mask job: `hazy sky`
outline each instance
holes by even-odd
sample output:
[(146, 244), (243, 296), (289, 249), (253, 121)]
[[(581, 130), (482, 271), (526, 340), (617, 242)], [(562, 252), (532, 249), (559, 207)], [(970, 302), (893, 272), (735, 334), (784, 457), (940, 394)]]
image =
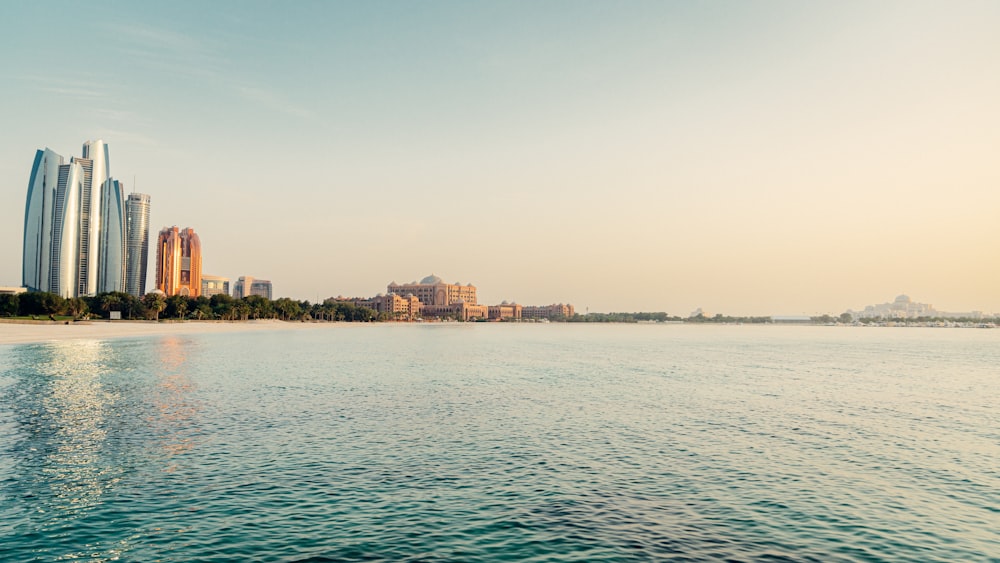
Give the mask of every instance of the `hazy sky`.
[(66, 157), (79, 154), (84, 140), (101, 138), (110, 144), (111, 174), (152, 197), (152, 237), (165, 225), (192, 226), (202, 238), (205, 274), (271, 278), (277, 295), (313, 300), (341, 294), (367, 296), (430, 274), (479, 286), (481, 302), (573, 303), (579, 311), (658, 310), (687, 316), (694, 309), (733, 314), (835, 313), (893, 299), (899, 292), (949, 311), (1000, 309), (1000, 2), (584, 2), (320, 2), (0, 3), (0, 285), (20, 285), (24, 203), (34, 151), (47, 146)]

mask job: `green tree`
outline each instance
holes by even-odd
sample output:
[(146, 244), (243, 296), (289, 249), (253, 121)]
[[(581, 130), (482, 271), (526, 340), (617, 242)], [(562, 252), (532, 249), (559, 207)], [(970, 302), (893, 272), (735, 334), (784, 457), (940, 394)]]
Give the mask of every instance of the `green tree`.
[(65, 299), (58, 295), (46, 292), (30, 292), (19, 295), (20, 315), (50, 315), (62, 313), (65, 308)]
[(211, 307), (207, 302), (197, 302), (195, 307), (192, 312), (195, 317), (199, 320), (211, 319), (214, 315), (213, 311)]
[(209, 301), (210, 306), (213, 313), (217, 318), (225, 320), (234, 320), (234, 307), (235, 299), (229, 295), (223, 294), (216, 294), (211, 297)]
[(164, 316), (171, 318), (183, 318), (187, 313), (189, 304), (187, 296), (176, 295), (166, 298), (166, 306), (164, 312)]
[(83, 299), (78, 297), (76, 298), (71, 298), (66, 300), (66, 312), (75, 318), (79, 318), (87, 312), (89, 308), (87, 302)]
[(273, 308), (280, 319), (285, 321), (302, 318), (302, 308), (298, 302), (287, 298), (280, 298), (274, 301)]
[(18, 294), (0, 294), (0, 315), (7, 316), (14, 316), (18, 314), (20, 298)]
[(247, 321), (252, 312), (251, 306), (244, 300), (238, 300), (233, 305), (233, 313), (232, 311), (233, 320), (239, 319), (240, 320)]
[(119, 295), (115, 293), (105, 293), (100, 295), (99, 294), (100, 309), (106, 313), (109, 318), (110, 316), (110, 311), (120, 311), (121, 303), (121, 299)]
[(159, 314), (166, 308), (166, 300), (162, 293), (155, 292), (154, 292), (143, 295), (142, 302), (146, 309), (148, 316), (153, 316), (158, 322)]
[(266, 319), (275, 317), (274, 307), (272, 302), (266, 298), (258, 295), (251, 295), (244, 298), (243, 302), (247, 304), (250, 310), (249, 316), (254, 319)]
[(136, 296), (126, 293), (120, 293), (123, 315), (130, 319), (134, 318), (135, 315), (144, 315), (144, 308), (140, 299)]

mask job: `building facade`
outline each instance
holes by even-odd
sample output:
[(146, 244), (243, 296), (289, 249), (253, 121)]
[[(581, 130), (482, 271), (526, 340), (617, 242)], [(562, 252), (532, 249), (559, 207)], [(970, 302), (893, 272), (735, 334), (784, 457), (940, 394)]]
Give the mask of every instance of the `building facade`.
[(233, 296), (237, 298), (242, 298), (254, 295), (264, 297), (268, 299), (272, 299), (272, 284), (270, 280), (263, 280), (257, 279), (251, 276), (240, 276), (234, 285)]
[(518, 321), (522, 319), (523, 313), (523, 308), (520, 304), (503, 302), (500, 305), (488, 306), (488, 317), (490, 320), (503, 321)]
[(524, 306), (522, 310), (522, 319), (563, 319), (572, 317), (575, 313), (574, 306), (566, 304), (554, 304), (543, 306)]
[(160, 230), (157, 243), (156, 288), (168, 296), (179, 295), (198, 297), (201, 293), (201, 276), (202, 252), (200, 239), (193, 229), (187, 228), (182, 230), (174, 226)]
[(423, 305), (421, 308), (421, 314), (425, 317), (435, 317), (465, 321), (481, 319), (487, 319), (489, 314), (488, 306), (468, 303), (462, 301), (446, 305)]
[(201, 295), (207, 297), (211, 297), (218, 294), (223, 294), (228, 296), (230, 293), (230, 279), (225, 277), (203, 274), (201, 277)]
[[(78, 164), (82, 170), (82, 183), (80, 195), (80, 221), (78, 286), (77, 295), (92, 295), (100, 292), (117, 290), (106, 288), (103, 282), (114, 288), (114, 281), (101, 279), (101, 272), (107, 268), (101, 263), (101, 254), (104, 240), (102, 234), (108, 232), (102, 228), (109, 218), (103, 216), (104, 200), (108, 190), (106, 183), (110, 178), (109, 153), (107, 146), (102, 140), (85, 142), (82, 151), (82, 158), (71, 157), (71, 163)], [(116, 264), (107, 269), (124, 266), (122, 255)], [(114, 237), (124, 240), (124, 232), (118, 237)]]
[(412, 321), (421, 316), (422, 304), (416, 296), (410, 295), (405, 297), (390, 293), (391, 294), (380, 294), (372, 298), (358, 298), (340, 299), (356, 306), (371, 309), (379, 313), (383, 313), (393, 320), (405, 320)]
[(110, 177), (108, 144), (98, 140), (83, 143), (83, 157), (71, 157), (69, 163), (49, 148), (37, 150), (29, 181), (25, 209), (24, 235), (22, 261), (22, 284), (31, 291), (45, 291), (68, 297), (123, 290), (126, 258), (124, 250), (125, 231), (123, 185)]
[(419, 282), (413, 282), (401, 285), (393, 282), (387, 286), (387, 292), (403, 296), (410, 295), (416, 296), (424, 306), (443, 306), (461, 302), (472, 304), (477, 304), (477, 288), (471, 284), (463, 285), (459, 283), (451, 284), (446, 283), (439, 277), (433, 274), (424, 278)]
[(387, 287), (387, 292), (391, 295), (396, 295), (408, 299), (412, 297), (417, 299), (420, 304), (420, 315), (428, 317), (445, 317), (460, 320), (467, 320), (488, 317), (488, 307), (477, 304), (477, 288), (471, 284), (463, 285), (459, 283), (451, 284), (446, 283), (439, 277), (432, 274), (422, 279), (419, 283), (414, 281), (408, 284), (399, 284), (392, 282)]
[(128, 195), (126, 202), (126, 275), (125, 292), (138, 297), (145, 294), (148, 265), (150, 196), (145, 194), (133, 193)]
[(127, 251), (127, 231), (126, 204), (124, 196), (124, 185), (116, 179), (109, 179), (104, 182), (101, 199), (98, 254), (97, 271), (97, 292), (126, 292)]

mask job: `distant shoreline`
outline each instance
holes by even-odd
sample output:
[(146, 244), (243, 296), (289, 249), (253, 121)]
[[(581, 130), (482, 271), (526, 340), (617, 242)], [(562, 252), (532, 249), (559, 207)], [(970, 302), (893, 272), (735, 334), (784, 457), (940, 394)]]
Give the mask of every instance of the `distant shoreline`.
[[(283, 321), (274, 319), (241, 321), (201, 320), (166, 320), (156, 321), (134, 320), (118, 320), (56, 321), (44, 320), (0, 319), (0, 345), (24, 344), (93, 339), (97, 340), (172, 335), (215, 334), (277, 330), (305, 330), (322, 327), (394, 324), (416, 326), (447, 324), (461, 325), (466, 323), (380, 323)], [(932, 323), (827, 324), (819, 323), (695, 323), (673, 322), (658, 323), (650, 322), (605, 323), (550, 323), (568, 326), (622, 324), (704, 326), (784, 326), (815, 327), (832, 326), (848, 328), (997, 328), (992, 323), (974, 324), (936, 325)], [(549, 323), (522, 323), (533, 325)]]
[[(236, 321), (133, 321), (129, 320), (111, 321), (102, 320), (82, 321), (52, 321), (10, 320), (0, 319), (0, 345), (37, 343), (54, 341), (96, 339), (110, 339), (151, 336), (224, 333), (275, 330), (291, 330), (320, 325), (316, 323), (288, 322), (275, 320)], [(335, 323), (323, 323), (331, 326)]]

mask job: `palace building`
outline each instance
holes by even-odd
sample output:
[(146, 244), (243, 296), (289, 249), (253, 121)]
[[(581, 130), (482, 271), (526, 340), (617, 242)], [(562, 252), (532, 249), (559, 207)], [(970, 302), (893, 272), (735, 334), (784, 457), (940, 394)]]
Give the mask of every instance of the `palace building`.
[(407, 298), (413, 296), (421, 303), (420, 314), (424, 316), (437, 317), (451, 317), (463, 321), (480, 318), (487, 319), (489, 314), (488, 307), (477, 303), (477, 288), (471, 284), (463, 285), (459, 283), (451, 284), (446, 283), (439, 277), (432, 274), (424, 278), (419, 282), (412, 282), (408, 284), (399, 284), (392, 282), (387, 287), (387, 293)]

